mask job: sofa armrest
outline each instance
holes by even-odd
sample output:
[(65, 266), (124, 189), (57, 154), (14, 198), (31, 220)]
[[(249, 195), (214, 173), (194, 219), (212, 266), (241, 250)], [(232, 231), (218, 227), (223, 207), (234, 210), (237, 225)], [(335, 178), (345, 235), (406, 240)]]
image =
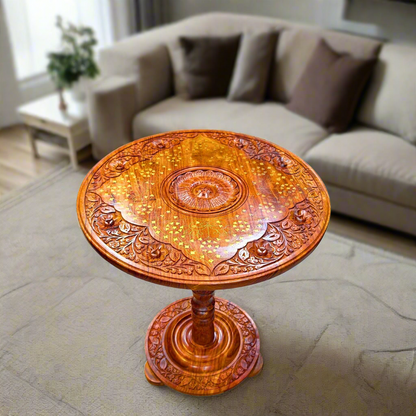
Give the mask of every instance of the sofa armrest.
[[(168, 97), (172, 94), (172, 82), (171, 63), (169, 53), (163, 37), (160, 40), (158, 36), (149, 37), (147, 32), (132, 37), (117, 43), (111, 47), (101, 50), (99, 60), (102, 75), (105, 77), (113, 75), (136, 78), (136, 86), (138, 110), (141, 110), (162, 100)], [(157, 29), (154, 31), (157, 35), (159, 31), (163, 33), (164, 29)]]
[(132, 140), (132, 122), (135, 115), (141, 110), (169, 97), (172, 93), (172, 78), (170, 56), (163, 37), (159, 36), (159, 31), (163, 33), (166, 29), (153, 30), (153, 35), (149, 37), (149, 33), (140, 34), (102, 50), (99, 57), (99, 61), (102, 77), (92, 85), (88, 94), (90, 126), (93, 154), (94, 158), (101, 158), (118, 147)]
[(114, 75), (102, 78), (94, 83), (89, 91), (88, 98), (89, 122), (90, 132), (92, 144), (92, 151), (94, 158), (101, 159), (116, 148), (129, 142), (132, 138), (132, 121), (135, 115), (138, 111), (137, 94), (137, 81), (136, 77), (126, 77)]

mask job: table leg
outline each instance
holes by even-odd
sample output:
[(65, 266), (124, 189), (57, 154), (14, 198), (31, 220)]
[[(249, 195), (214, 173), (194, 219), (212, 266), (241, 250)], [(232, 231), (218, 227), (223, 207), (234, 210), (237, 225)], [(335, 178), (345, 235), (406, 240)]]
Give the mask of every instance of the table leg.
[(205, 292), (199, 291), (193, 291), (193, 296), (191, 301), (192, 309), (192, 338), (195, 343), (201, 346), (208, 345), (213, 341), (215, 336), (214, 327), (215, 303), (214, 292), (210, 291)]
[(29, 126), (25, 126), (26, 128), (27, 136), (30, 142), (31, 147), (33, 156), (36, 158), (39, 158), (39, 154), (37, 150), (36, 143), (36, 141), (34, 137), (34, 130), (33, 128)]
[(77, 152), (74, 147), (73, 143), (74, 143), (73, 137), (70, 134), (67, 138), (68, 142), (69, 152), (70, 160), (72, 165), (75, 170), (78, 169), (78, 165)]
[(145, 367), (145, 376), (152, 385), (166, 385), (184, 393), (195, 395), (212, 395), (224, 392), (236, 386), (247, 377), (251, 377), (261, 372), (263, 361), (260, 352), (260, 341), (258, 331), (255, 324), (248, 314), (236, 305), (226, 300), (214, 297), (214, 291), (193, 291), (193, 297), (179, 300), (166, 307), (156, 316), (148, 328), (145, 344), (147, 360)]

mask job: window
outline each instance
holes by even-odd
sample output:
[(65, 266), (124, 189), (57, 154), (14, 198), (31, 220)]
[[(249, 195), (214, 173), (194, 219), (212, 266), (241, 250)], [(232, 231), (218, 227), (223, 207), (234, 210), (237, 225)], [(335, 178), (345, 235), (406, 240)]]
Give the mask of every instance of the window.
[(56, 50), (60, 47), (60, 34), (55, 25), (57, 15), (61, 15), (65, 20), (75, 24), (82, 24), (92, 27), (95, 31), (99, 47), (108, 46), (113, 40), (113, 30), (111, 21), (109, 0), (67, 0), (63, 1), (51, 0), (3, 0), (9, 30), (9, 34), (12, 47), (17, 77), (20, 80), (46, 72), (47, 62), (47, 53)]

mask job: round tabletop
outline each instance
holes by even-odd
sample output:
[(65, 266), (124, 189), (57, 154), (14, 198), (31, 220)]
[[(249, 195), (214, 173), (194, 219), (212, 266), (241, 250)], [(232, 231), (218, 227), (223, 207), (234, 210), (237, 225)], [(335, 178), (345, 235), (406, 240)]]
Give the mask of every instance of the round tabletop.
[(292, 153), (262, 139), (238, 133), (213, 130), (184, 130), (150, 136), (130, 143), (115, 150), (95, 165), (83, 181), (78, 195), (77, 210), (81, 228), (88, 240), (100, 255), (117, 267), (137, 277), (159, 284), (195, 290), (216, 290), (253, 284), (281, 274), (303, 260), (318, 245), (326, 230), (330, 215), (330, 204), (328, 194), (321, 180), (311, 167)]

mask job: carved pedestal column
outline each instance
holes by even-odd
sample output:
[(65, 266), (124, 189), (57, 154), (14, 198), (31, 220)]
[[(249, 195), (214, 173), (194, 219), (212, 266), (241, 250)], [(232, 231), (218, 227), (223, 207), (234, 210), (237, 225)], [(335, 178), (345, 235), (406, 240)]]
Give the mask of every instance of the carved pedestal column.
[(215, 334), (214, 331), (214, 326), (215, 304), (214, 291), (193, 291), (193, 297), (191, 302), (192, 306), (192, 338), (195, 343), (202, 346), (206, 346), (213, 342)]

